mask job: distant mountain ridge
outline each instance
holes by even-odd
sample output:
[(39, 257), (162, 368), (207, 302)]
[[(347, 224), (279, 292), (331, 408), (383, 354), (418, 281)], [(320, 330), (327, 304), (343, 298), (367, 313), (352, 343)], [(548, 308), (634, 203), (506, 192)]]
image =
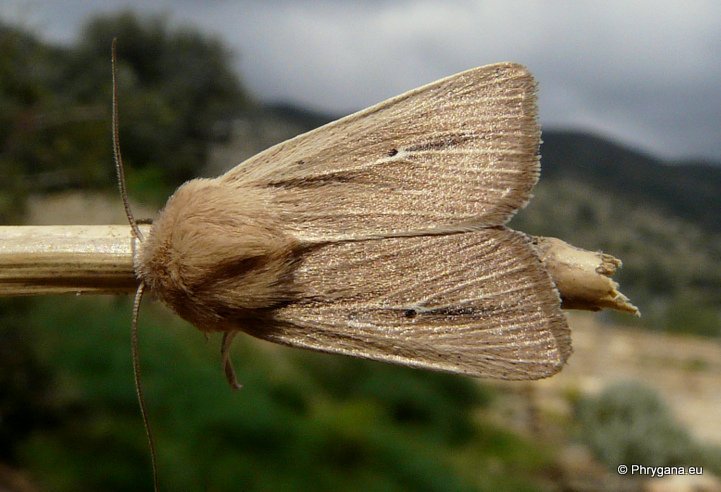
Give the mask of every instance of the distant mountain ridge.
[(653, 206), (715, 232), (721, 232), (721, 164), (715, 165), (690, 161), (668, 162), (617, 144), (601, 137), (582, 132), (550, 130), (543, 132), (543, 143), (541, 147), (543, 180), (562, 179), (579, 180), (607, 193), (619, 194), (631, 204)]

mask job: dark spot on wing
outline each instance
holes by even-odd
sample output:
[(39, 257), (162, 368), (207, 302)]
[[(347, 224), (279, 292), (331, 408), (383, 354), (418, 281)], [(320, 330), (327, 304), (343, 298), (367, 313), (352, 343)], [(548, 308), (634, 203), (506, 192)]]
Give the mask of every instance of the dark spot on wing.
[(344, 170), (336, 172), (331, 172), (319, 175), (312, 175), (301, 177), (284, 179), (268, 182), (266, 186), (281, 188), (287, 187), (308, 188), (316, 188), (335, 183), (349, 183), (357, 179), (352, 170)]
[(414, 309), (406, 309), (403, 314), (407, 318), (415, 318), (417, 314), (417, 311)]
[(409, 152), (414, 152), (434, 150), (438, 150), (459, 145), (473, 139), (473, 135), (463, 134), (452, 134), (450, 135), (442, 136), (429, 141), (416, 144), (406, 148), (405, 150)]

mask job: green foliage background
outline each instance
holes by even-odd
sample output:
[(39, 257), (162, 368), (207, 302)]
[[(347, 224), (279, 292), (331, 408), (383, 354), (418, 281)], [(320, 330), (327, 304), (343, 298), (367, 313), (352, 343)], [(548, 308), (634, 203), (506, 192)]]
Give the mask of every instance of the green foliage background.
[(151, 194), (145, 198), (160, 201), (184, 181), (193, 177), (205, 162), (210, 145), (221, 138), (214, 131), (217, 123), (251, 104), (230, 63), (230, 53), (219, 41), (191, 30), (170, 30), (160, 18), (140, 19), (127, 12), (118, 16), (96, 18), (87, 25), (77, 44), (64, 48), (50, 46), (10, 26), (0, 26), (0, 165), (7, 179), (3, 181), (0, 217), (12, 217), (21, 202), (12, 198), (31, 184), (33, 192), (112, 186), (114, 170), (112, 166), (110, 120), (111, 94), (109, 48), (112, 38), (119, 38), (118, 50), (122, 148), (132, 184)]
[[(458, 490), (534, 490), (548, 460), (543, 447), (488, 424), (475, 416), (488, 404), (493, 393), (469, 379), (278, 347), (246, 337), (238, 341), (234, 357), (244, 389), (233, 393), (223, 377), (218, 354), (219, 339), (206, 340), (199, 332), (161, 307), (149, 304), (143, 308), (141, 343), (144, 383), (157, 444), (162, 485), (165, 490)], [(56, 298), (41, 299), (26, 319), (39, 366), (43, 368), (44, 413), (53, 417), (15, 442), (14, 459), (29, 469), (41, 484), (52, 490), (138, 490), (150, 485), (148, 454), (133, 387), (128, 334), (130, 300), (76, 298), (71, 304)]]
[(705, 470), (718, 474), (721, 470), (721, 449), (697, 443), (680, 424), (675, 421), (668, 408), (653, 390), (637, 382), (625, 381), (609, 386), (599, 396), (582, 398), (577, 407), (580, 438), (589, 444), (597, 456), (612, 469), (622, 463), (629, 464), (643, 464), (647, 466), (702, 466)]

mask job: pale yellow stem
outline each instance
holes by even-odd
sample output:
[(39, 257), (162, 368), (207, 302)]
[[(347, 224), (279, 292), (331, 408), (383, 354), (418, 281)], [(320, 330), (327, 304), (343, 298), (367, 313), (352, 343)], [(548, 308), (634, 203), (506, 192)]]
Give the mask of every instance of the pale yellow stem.
[[(133, 267), (133, 253), (134, 241), (128, 225), (104, 225), (100, 226), (0, 226), (0, 295), (81, 294), (111, 294), (135, 292), (138, 284)], [(562, 298), (564, 308), (592, 310), (607, 308), (638, 314), (638, 310), (618, 290), (618, 284), (610, 278), (621, 264), (620, 260), (606, 254), (581, 250), (555, 238), (534, 237), (534, 243), (544, 264), (554, 280)], [(142, 232), (147, 235), (149, 226), (141, 226)]]
[(81, 294), (130, 293), (136, 291), (137, 283), (133, 269), (133, 241), (128, 225), (105, 225), (101, 226), (0, 226), (0, 295), (30, 295), (74, 293)]

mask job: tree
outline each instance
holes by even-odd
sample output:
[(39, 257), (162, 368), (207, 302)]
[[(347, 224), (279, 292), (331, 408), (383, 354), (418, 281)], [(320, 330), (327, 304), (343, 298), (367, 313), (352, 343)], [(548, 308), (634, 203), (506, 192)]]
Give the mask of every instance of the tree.
[(169, 178), (173, 187), (195, 176), (206, 159), (209, 143), (219, 137), (213, 132), (218, 122), (231, 117), (248, 104), (249, 100), (231, 64), (231, 52), (217, 39), (186, 28), (171, 29), (162, 17), (141, 18), (129, 13), (96, 18), (88, 24), (69, 64), (67, 79), (70, 83), (66, 89), (79, 101), (109, 101), (109, 51), (112, 38), (118, 37), (118, 45), (122, 148), (131, 168), (160, 168), (164, 178)]
[[(111, 81), (110, 72), (110, 46), (113, 36), (119, 39), (119, 65), (122, 149), (131, 173), (131, 185), (137, 183), (163, 197), (184, 181), (195, 176), (204, 165), (210, 144), (222, 137), (215, 129), (218, 122), (232, 117), (251, 102), (231, 65), (231, 53), (219, 40), (187, 28), (171, 28), (163, 17), (139, 18), (129, 12), (96, 18), (87, 24), (77, 44), (68, 48), (49, 47), (28, 34), (7, 26), (0, 26), (0, 157), (8, 189), (20, 189), (22, 182), (32, 182), (35, 191), (74, 188), (105, 187), (114, 184), (111, 148), (110, 123)], [(9, 209), (23, 200), (7, 199)], [(0, 217), (6, 215), (0, 202)]]

